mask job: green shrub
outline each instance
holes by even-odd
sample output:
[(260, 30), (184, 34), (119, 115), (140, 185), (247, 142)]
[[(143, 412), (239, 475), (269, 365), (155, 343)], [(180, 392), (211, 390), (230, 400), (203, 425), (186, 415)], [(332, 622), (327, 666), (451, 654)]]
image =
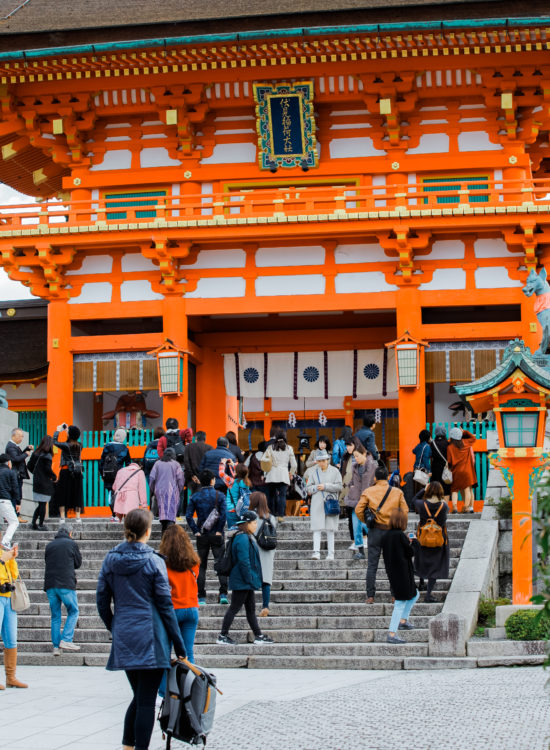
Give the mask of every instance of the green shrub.
[(478, 613), (478, 625), (484, 627), (494, 627), (495, 625), (496, 607), (510, 604), (510, 600), (506, 598), (488, 599), (482, 597), (479, 604)]
[(529, 640), (546, 640), (550, 635), (550, 620), (544, 612), (529, 610), (519, 610), (508, 618), (505, 624), (507, 639), (524, 641)]
[(512, 498), (509, 496), (503, 496), (500, 500), (496, 507), (499, 519), (503, 520), (507, 520), (512, 518)]

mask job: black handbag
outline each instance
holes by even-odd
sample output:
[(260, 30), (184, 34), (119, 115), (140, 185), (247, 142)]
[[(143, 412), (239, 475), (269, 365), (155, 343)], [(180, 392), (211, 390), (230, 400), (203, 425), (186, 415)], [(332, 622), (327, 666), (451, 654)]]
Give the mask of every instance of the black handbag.
[(364, 514), (364, 518), (367, 528), (372, 529), (375, 527), (376, 522), (378, 513), (381, 509), (389, 495), (392, 489), (392, 486), (389, 487), (375, 512), (368, 505)]

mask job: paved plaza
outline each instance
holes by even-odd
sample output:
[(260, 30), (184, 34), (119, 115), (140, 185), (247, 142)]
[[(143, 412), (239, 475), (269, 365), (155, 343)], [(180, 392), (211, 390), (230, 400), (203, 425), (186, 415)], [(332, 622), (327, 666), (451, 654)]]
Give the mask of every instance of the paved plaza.
[[(342, 671), (216, 670), (223, 696), (219, 696), (216, 724), (207, 744), (208, 750), (439, 750), (474, 750), (550, 750), (550, 691), (545, 687), (550, 675), (539, 667), (486, 669), (431, 671)], [(104, 669), (89, 667), (20, 667), (20, 677), (32, 684), (28, 690), (10, 690), (0, 693), (3, 720), (0, 735), (1, 750), (56, 750), (80, 747), (89, 750), (120, 750), (123, 713), (130, 699), (130, 690), (123, 673), (107, 673)], [(156, 728), (150, 750), (160, 750), (165, 746)], [(175, 742), (172, 747), (189, 747)]]

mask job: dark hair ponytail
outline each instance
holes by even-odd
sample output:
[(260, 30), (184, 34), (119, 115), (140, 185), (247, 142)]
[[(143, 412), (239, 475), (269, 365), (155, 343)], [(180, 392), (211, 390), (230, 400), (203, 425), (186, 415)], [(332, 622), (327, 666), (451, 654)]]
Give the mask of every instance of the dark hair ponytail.
[(152, 513), (148, 510), (140, 509), (133, 509), (125, 516), (124, 525), (124, 531), (125, 537), (128, 542), (135, 542), (143, 537), (151, 526), (152, 525), (153, 517)]

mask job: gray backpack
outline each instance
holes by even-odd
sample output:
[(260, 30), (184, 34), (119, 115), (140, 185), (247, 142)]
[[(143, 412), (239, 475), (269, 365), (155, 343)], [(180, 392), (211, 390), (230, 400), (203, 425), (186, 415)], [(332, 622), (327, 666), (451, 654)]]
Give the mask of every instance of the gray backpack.
[(216, 702), (216, 691), (220, 692), (216, 686), (216, 676), (185, 660), (173, 663), (168, 675), (166, 693), (159, 712), (159, 721), (166, 743), (166, 750), (170, 750), (172, 738), (193, 745), (206, 745), (206, 739), (213, 726)]

